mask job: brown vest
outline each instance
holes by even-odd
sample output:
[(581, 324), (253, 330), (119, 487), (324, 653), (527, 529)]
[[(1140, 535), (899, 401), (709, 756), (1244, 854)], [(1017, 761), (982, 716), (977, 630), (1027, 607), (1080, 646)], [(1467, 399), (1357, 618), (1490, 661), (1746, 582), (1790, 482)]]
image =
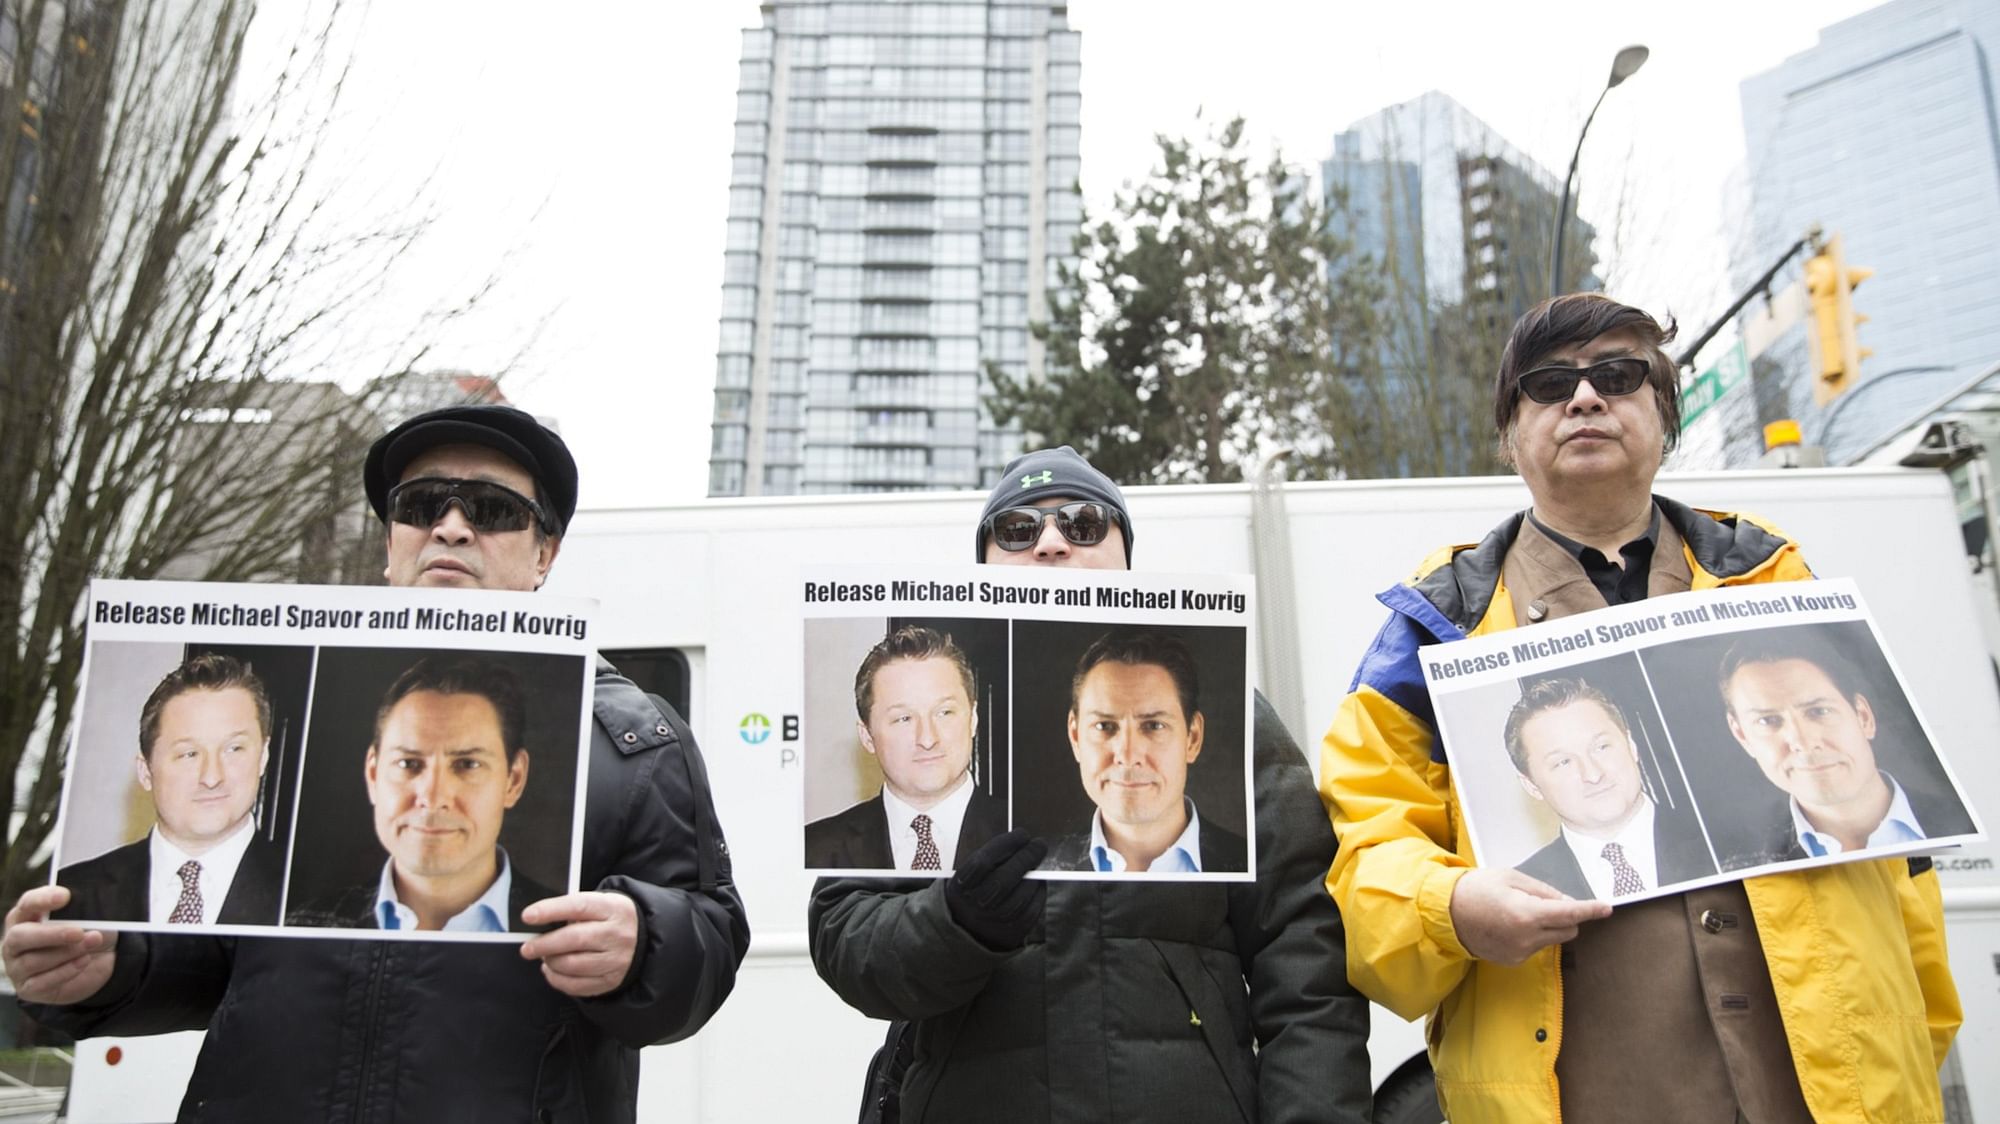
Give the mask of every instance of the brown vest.
[[(1563, 1119), (1578, 1124), (1612, 1121), (1810, 1123), (1748, 900), (1740, 881), (1619, 907), (1607, 920), (1586, 923), (1560, 953), (1563, 1021), (1556, 1071)], [(1606, 607), (1606, 601), (1584, 569), (1567, 551), (1524, 518), (1518, 538), (1503, 562), (1502, 578), (1512, 597), (1517, 625), (1527, 625)], [(1648, 597), (1689, 590), (1693, 575), (1678, 531), (1662, 517), (1649, 576)]]

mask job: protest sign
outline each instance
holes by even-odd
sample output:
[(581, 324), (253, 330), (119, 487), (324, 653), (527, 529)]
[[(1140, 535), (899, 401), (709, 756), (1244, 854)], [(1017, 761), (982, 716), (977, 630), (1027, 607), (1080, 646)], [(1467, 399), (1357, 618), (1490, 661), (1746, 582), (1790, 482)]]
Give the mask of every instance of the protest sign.
[(92, 583), (77, 730), (71, 741), (52, 872), (73, 897), (55, 919), (136, 930), (524, 941), (522, 906), (576, 888), (592, 687), (591, 601), (505, 592), (100, 581)]
[(806, 867), (814, 872), (938, 877), (1000, 832), (1017, 827), (1049, 842), (1050, 856), (1034, 878), (1247, 881), (1256, 871), (1250, 781), (1250, 662), (1255, 619), (1254, 580), (1242, 575), (1178, 575), (966, 565), (813, 567), (801, 577), (805, 690), (803, 829)]
[(1425, 647), (1420, 657), (1474, 851), (1481, 865), (1515, 867), (1571, 895), (1627, 902), (1788, 868), (1924, 853), (1984, 838), (1974, 810), (1912, 701), (1852, 581), (1829, 581), (1729, 588), (1659, 597), (1498, 634)]

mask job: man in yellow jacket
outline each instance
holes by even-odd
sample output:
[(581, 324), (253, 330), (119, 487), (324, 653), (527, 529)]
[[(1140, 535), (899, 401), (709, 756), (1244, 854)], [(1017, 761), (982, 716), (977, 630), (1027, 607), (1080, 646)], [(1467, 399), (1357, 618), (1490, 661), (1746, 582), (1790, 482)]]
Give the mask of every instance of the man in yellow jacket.
[(1325, 738), (1321, 787), (1341, 845), (1326, 882), (1345, 918), (1350, 980), (1375, 1001), (1411, 1019), (1425, 1013), (1442, 1108), (1455, 1124), (1501, 1121), (1942, 1121), (1938, 1071), (1961, 1017), (1947, 963), (1939, 885), (1927, 859), (1869, 861), (1777, 874), (1623, 906), (1575, 900), (1515, 869), (1475, 866), (1417, 658), (1418, 647), (1694, 588), (1812, 578), (1795, 544), (1751, 517), (1699, 511), (1651, 493), (1653, 478), (1680, 431), (1677, 370), (1661, 348), (1673, 335), (1642, 311), (1590, 293), (1545, 300), (1513, 327), (1495, 382), (1495, 418), (1503, 451), (1527, 483), (1534, 503), (1473, 545), (1443, 549), (1425, 561), (1414, 578), (1380, 596), (1391, 611)]

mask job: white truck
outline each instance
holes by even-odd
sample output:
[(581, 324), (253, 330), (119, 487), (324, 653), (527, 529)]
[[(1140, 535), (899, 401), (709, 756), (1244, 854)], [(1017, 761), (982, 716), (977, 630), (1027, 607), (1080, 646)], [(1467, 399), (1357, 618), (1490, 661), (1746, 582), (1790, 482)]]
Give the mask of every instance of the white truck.
[[(755, 936), (733, 996), (700, 1036), (644, 1054), (640, 1119), (712, 1122), (847, 1121), (856, 1114), (865, 1065), (884, 1027), (846, 1008), (813, 973), (804, 915), (810, 880), (801, 870), (799, 727), (803, 696), (797, 580), (803, 562), (966, 562), (982, 497), (960, 492), (909, 495), (712, 501), (673, 507), (585, 512), (574, 522), (547, 590), (600, 599), (599, 644), (625, 671), (685, 707), (703, 748)], [(1252, 572), (1259, 577), (1258, 681), (1311, 756), (1385, 611), (1373, 598), (1442, 543), (1473, 541), (1528, 498), (1518, 479), (1130, 488), (1138, 570)], [(1901, 468), (1670, 475), (1658, 490), (1703, 507), (1757, 511), (1800, 540), (1818, 574), (1856, 577), (1948, 759), (1987, 822), (2000, 815), (2000, 704), (1991, 638), (2000, 637), (2000, 617), (1987, 576), (1971, 574), (1952, 493), (1942, 474)], [(1967, 1017), (1944, 1078), (1952, 1121), (2000, 1124), (2000, 1071), (1973, 1062), (2000, 1054), (2000, 849), (1991, 843), (1940, 857), (1952, 958)], [(195, 1047), (193, 1035), (80, 1043), (71, 1120), (170, 1120)], [(1370, 1050), (1380, 1121), (1437, 1120), (1420, 1027), (1375, 1007)]]

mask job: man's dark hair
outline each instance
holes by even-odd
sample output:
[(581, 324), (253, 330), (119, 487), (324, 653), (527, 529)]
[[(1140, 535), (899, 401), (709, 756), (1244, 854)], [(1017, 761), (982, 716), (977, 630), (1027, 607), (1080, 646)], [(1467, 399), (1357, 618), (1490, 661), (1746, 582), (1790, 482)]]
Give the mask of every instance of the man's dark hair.
[(1191, 723), (1198, 710), (1198, 675), (1196, 661), (1187, 643), (1177, 635), (1153, 630), (1123, 629), (1105, 634), (1091, 644), (1080, 658), (1072, 680), (1071, 712), (1077, 708), (1083, 683), (1090, 671), (1106, 661), (1128, 665), (1152, 665), (1162, 667), (1173, 680), (1186, 723)]
[(1576, 293), (1544, 299), (1521, 317), (1514, 326), (1503, 351), (1495, 381), (1495, 421), (1504, 459), (1511, 463), (1511, 437), (1519, 400), (1520, 375), (1543, 365), (1551, 354), (1564, 346), (1585, 343), (1608, 332), (1631, 328), (1639, 339), (1662, 428), (1666, 453), (1676, 449), (1681, 429), (1679, 376), (1677, 366), (1663, 349), (1676, 335), (1677, 323), (1670, 317), (1664, 327), (1646, 312), (1597, 293)]
[(508, 762), (513, 763), (525, 742), (526, 708), (524, 696), (518, 677), (503, 665), (483, 658), (455, 656), (443, 657), (433, 656), (421, 659), (401, 674), (384, 695), (376, 713), (374, 741), (378, 750), (382, 730), (391, 710), (407, 696), (420, 692), (476, 695), (487, 700), (495, 708)]
[(868, 722), (873, 702), (875, 677), (882, 667), (896, 661), (941, 658), (950, 660), (958, 671), (969, 703), (976, 700), (974, 675), (967, 656), (948, 633), (922, 626), (906, 625), (897, 629), (871, 648), (857, 669), (854, 685), (854, 693), (858, 716), (863, 723)]
[(1528, 776), (1527, 751), (1523, 744), (1521, 732), (1524, 725), (1537, 714), (1581, 701), (1593, 702), (1599, 705), (1626, 736), (1630, 738), (1630, 728), (1622, 711), (1605, 693), (1581, 678), (1555, 677), (1530, 681), (1523, 689), (1521, 697), (1510, 710), (1504, 726), (1504, 741), (1509, 758), (1519, 774)]
[(1792, 629), (1748, 633), (1738, 638), (1726, 652), (1718, 670), (1718, 687), (1726, 711), (1733, 710), (1730, 699), (1730, 688), (1735, 675), (1746, 666), (1798, 660), (1811, 664), (1821, 670), (1850, 705), (1856, 697), (1871, 694), (1867, 678), (1833, 646), (1813, 642)]
[(249, 693), (256, 705), (259, 736), (268, 739), (271, 721), (271, 706), (266, 688), (248, 663), (221, 653), (204, 653), (188, 659), (165, 676), (151, 693), (142, 707), (139, 730), (140, 753), (148, 759), (158, 735), (162, 711), (171, 700), (187, 692), (241, 689)]

